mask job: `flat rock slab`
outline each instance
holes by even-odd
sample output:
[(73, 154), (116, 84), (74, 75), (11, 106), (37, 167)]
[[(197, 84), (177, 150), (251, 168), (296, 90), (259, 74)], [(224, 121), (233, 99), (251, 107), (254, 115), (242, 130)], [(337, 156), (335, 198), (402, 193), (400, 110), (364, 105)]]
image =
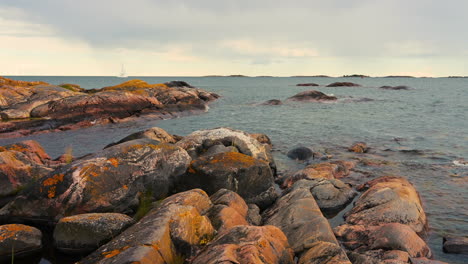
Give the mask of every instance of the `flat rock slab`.
[(91, 213), (89, 214), (83, 214), (62, 218), (55, 227), (53, 235), (56, 248), (66, 253), (80, 253), (91, 252), (118, 235), (119, 234), (134, 223), (133, 219), (127, 215), (115, 213)]
[(443, 243), (443, 248), (444, 252), (448, 253), (467, 254), (468, 254), (468, 237), (445, 237)]
[(15, 256), (25, 256), (36, 253), (42, 248), (42, 235), (41, 231), (33, 227), (20, 224), (10, 224), (6, 225), (0, 225), (0, 261), (9, 260), (8, 264), (11, 260), (7, 259), (14, 253)]

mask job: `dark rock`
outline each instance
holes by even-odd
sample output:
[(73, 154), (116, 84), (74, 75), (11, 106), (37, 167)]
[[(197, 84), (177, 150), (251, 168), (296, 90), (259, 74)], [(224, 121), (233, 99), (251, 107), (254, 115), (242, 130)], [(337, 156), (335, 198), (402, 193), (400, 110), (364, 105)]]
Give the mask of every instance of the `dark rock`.
[(58, 220), (64, 216), (83, 213), (108, 212), (132, 213), (138, 205), (140, 196), (144, 194), (156, 200), (166, 197), (169, 193), (176, 178), (185, 172), (191, 160), (186, 151), (180, 147), (147, 139), (138, 139), (117, 145), (77, 160), (52, 172), (47, 176), (42, 178), (23, 191), (11, 202), (0, 210), (0, 216), (4, 218), (20, 218), (42, 220)]
[(263, 105), (281, 105), (283, 104), (281, 100), (276, 99), (273, 99), (266, 101), (261, 104)]
[(80, 261), (80, 264), (109, 263), (183, 263), (185, 259), (193, 256), (214, 237), (215, 231), (207, 217), (202, 215), (212, 206), (208, 196), (201, 190), (192, 190), (185, 192), (176, 194), (162, 201), (159, 206), (153, 209), (137, 223), (126, 230), (111, 241)]
[(448, 253), (467, 254), (468, 254), (468, 237), (444, 237), (443, 242), (443, 248), (444, 252)]
[(267, 162), (240, 153), (232, 152), (216, 154), (212, 156), (202, 157), (192, 161), (186, 174), (181, 177), (176, 185), (179, 190), (184, 190), (194, 188), (200, 188), (206, 191), (207, 193), (212, 194), (223, 188), (237, 192), (242, 197), (249, 203), (254, 203), (263, 208), (269, 205), (276, 199), (277, 195), (274, 189), (274, 181), (272, 172)]
[(338, 97), (333, 96), (329, 96), (321, 92), (314, 90), (311, 90), (307, 91), (301, 92), (293, 96), (288, 98), (287, 100), (296, 101), (300, 101), (305, 102), (303, 101), (316, 102), (323, 102), (336, 101)]
[(10, 224), (6, 225), (0, 225), (0, 259), (1, 263), (10, 263), (12, 260), (12, 252), (14, 252), (14, 257), (23, 257), (37, 253), (41, 250), (42, 246), (42, 235), (41, 231), (33, 227), (28, 226), (19, 224)]
[(239, 226), (231, 228), (228, 232), (214, 240), (193, 259), (191, 263), (196, 264), (236, 263), (263, 264), (293, 264), (293, 254), (288, 244), (288, 240), (280, 229), (273, 226)]
[(327, 87), (358, 87), (362, 85), (360, 85), (355, 83), (347, 82), (337, 82), (327, 85)]
[(89, 253), (118, 235), (124, 230), (133, 224), (133, 219), (126, 215), (115, 213), (91, 213), (89, 214), (83, 214), (62, 218), (55, 227), (53, 236), (55, 245), (60, 251), (67, 253)]
[(368, 182), (358, 187), (360, 191), (367, 189), (355, 203), (355, 205), (350, 211), (345, 214), (345, 222), (356, 225), (374, 226), (386, 223), (400, 223), (410, 226), (415, 232), (420, 233), (426, 230), (427, 225), (426, 216), (418, 194), (413, 185), (403, 178), (386, 176)]
[(322, 214), (312, 194), (308, 188), (296, 188), (290, 190), (287, 194), (277, 200), (273, 206), (263, 212), (262, 217), (265, 225), (275, 225), (283, 231), (295, 252), (299, 257), (299, 263), (329, 263), (350, 263), (345, 253), (340, 247), (327, 220)]
[(295, 85), (297, 86), (320, 86), (318, 84), (312, 83), (301, 83), (299, 84)]
[(448, 264), (450, 263), (435, 260), (426, 258), (412, 258), (410, 259), (412, 264)]
[(390, 90), (407, 90), (411, 89), (407, 86), (382, 86), (379, 88), (383, 89)]
[(299, 160), (306, 160), (312, 157), (313, 157), (313, 153), (311, 149), (307, 147), (303, 147), (301, 146), (288, 151), (287, 155), (290, 159)]
[(248, 204), (248, 209), (247, 218), (248, 222), (252, 225), (259, 226), (262, 224), (262, 218), (260, 214), (260, 209), (257, 205), (253, 204)]

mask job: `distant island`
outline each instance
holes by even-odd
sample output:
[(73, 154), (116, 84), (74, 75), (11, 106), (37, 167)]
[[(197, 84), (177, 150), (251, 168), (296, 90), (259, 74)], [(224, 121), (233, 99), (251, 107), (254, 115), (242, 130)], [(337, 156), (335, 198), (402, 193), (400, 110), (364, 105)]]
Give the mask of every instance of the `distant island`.
[(414, 76), (410, 76), (398, 75), (391, 75), (389, 76), (385, 76), (382, 78), (415, 78)]
[(345, 77), (360, 78), (367, 78), (371, 76), (357, 74), (353, 74), (351, 75), (344, 75), (341, 77)]
[(326, 78), (330, 78), (330, 76), (324, 75), (313, 75), (309, 76), (305, 75), (297, 75), (295, 76), (289, 76), (292, 77), (306, 77), (311, 78), (315, 77)]

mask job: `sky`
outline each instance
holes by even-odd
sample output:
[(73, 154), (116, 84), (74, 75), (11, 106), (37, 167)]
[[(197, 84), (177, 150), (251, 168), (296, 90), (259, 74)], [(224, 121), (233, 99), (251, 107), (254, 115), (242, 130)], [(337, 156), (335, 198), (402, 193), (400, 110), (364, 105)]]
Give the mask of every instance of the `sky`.
[(468, 1), (464, 0), (321, 0), (110, 0), (0, 0), (0, 75), (68, 75), (113, 76), (119, 74), (122, 64), (129, 76), (193, 76), (243, 74), (252, 76), (265, 75), (280, 76), (324, 74), (334, 76), (349, 74), (364, 74), (374, 76), (399, 75), (428, 76), (432, 77), (455, 75), (468, 76), (468, 15)]

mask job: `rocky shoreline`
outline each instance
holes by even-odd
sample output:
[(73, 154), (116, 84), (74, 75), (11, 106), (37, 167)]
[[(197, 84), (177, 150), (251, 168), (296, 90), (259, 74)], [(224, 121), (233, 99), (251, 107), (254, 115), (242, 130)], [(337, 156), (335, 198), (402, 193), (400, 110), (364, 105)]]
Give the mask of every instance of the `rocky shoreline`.
[[(425, 239), (429, 225), (417, 189), (404, 177), (392, 176), (355, 180), (350, 174), (357, 173), (355, 160), (327, 160), (329, 157), (302, 148), (290, 155), (295, 159), (317, 158), (319, 161), (291, 174), (278, 173), (271, 151), (271, 140), (265, 134), (251, 134), (229, 128), (218, 128), (196, 131), (184, 137), (173, 135), (157, 127), (130, 135), (98, 152), (79, 158), (63, 156), (53, 161), (37, 142), (29, 141), (3, 146), (0, 150), (0, 183), (6, 187), (0, 194), (0, 259), (10, 260), (13, 241), (15, 256), (40, 256), (44, 246), (40, 237), (45, 236), (44, 229), (53, 230), (49, 243), (56, 251), (75, 256), (80, 263), (313, 263), (443, 263), (434, 260)], [(352, 208), (344, 214), (344, 222), (334, 229), (325, 215), (341, 211), (353, 201)], [(447, 251), (465, 253), (463, 239), (447, 239)], [(359, 142), (348, 148), (350, 154), (358, 157), (370, 149), (365, 143)]]
[(19, 137), (34, 134), (76, 129), (100, 124), (117, 123), (149, 114), (154, 119), (164, 119), (177, 117), (184, 114), (206, 111), (208, 103), (217, 99), (219, 95), (196, 88), (182, 81), (174, 81), (161, 84), (149, 84), (140, 80), (131, 80), (115, 86), (87, 90), (73, 84), (52, 85), (44, 82), (34, 82), (18, 81), (0, 77), (0, 116), (2, 120), (0, 124), (0, 138)]

